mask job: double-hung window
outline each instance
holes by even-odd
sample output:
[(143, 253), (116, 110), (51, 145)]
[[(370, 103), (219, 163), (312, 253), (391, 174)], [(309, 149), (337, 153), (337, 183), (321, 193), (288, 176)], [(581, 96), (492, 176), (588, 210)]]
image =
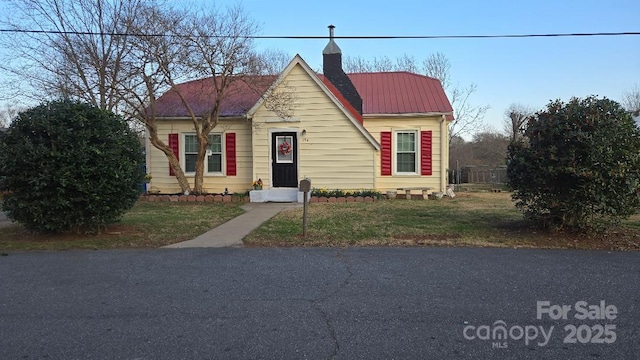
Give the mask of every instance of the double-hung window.
[(222, 173), (222, 134), (209, 134), (209, 142), (207, 154), (207, 173)]
[[(208, 138), (209, 142), (207, 149), (207, 153), (205, 161), (205, 173), (222, 173), (222, 134), (210, 134)], [(184, 134), (184, 141), (185, 173), (191, 173), (195, 172), (196, 166), (198, 147), (198, 142), (195, 134)]]
[(184, 147), (185, 167), (184, 171), (187, 173), (191, 173), (195, 172), (196, 166), (198, 147), (198, 143), (196, 135), (192, 134), (186, 134), (184, 137)]
[(403, 174), (417, 174), (417, 145), (416, 140), (417, 136), (417, 132), (413, 131), (400, 131), (395, 133), (396, 137), (396, 173)]

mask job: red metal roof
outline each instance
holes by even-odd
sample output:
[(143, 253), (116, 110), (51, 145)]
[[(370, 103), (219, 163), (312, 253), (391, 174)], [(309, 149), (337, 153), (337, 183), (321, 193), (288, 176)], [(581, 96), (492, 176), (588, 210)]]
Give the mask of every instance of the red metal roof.
[(347, 74), (363, 99), (363, 114), (396, 114), (419, 113), (444, 113), (453, 112), (452, 107), (443, 89), (439, 80), (429, 77), (408, 72), (374, 72), (370, 73), (353, 73)]
[[(347, 74), (362, 97), (364, 114), (381, 114), (442, 113), (453, 112), (452, 108), (440, 83), (437, 79), (407, 72), (376, 72), (372, 73), (357, 73)], [(257, 103), (261, 96), (275, 80), (277, 76), (252, 76), (234, 80), (225, 93), (220, 105), (220, 117), (244, 116), (250, 108)], [(190, 104), (196, 116), (200, 116), (213, 106), (215, 96), (212, 77), (183, 83), (176, 86)], [(160, 117), (189, 117), (188, 113), (176, 91), (170, 90), (157, 99), (156, 106), (156, 115)], [(362, 123), (362, 118), (331, 83), (323, 75), (318, 75), (329, 89), (358, 121)], [(451, 116), (446, 117), (452, 121)]]
[[(200, 116), (210, 110), (214, 103), (215, 97), (213, 78), (205, 78), (176, 85), (176, 90), (170, 90), (157, 99), (156, 104), (156, 116), (161, 117), (188, 117), (189, 113), (179, 97), (178, 92), (186, 99), (196, 116)], [(221, 100), (219, 116), (224, 117), (241, 116), (245, 115), (250, 108), (257, 103), (261, 96), (275, 80), (277, 76), (248, 76), (246, 77), (233, 79), (227, 90), (225, 90), (223, 99)]]

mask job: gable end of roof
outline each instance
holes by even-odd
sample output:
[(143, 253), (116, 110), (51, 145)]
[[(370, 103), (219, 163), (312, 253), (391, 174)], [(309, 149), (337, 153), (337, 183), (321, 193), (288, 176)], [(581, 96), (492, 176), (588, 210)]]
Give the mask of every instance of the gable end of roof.
[(299, 65), (320, 88), (332, 101), (346, 116), (358, 130), (371, 144), (376, 150), (380, 150), (380, 145), (370, 133), (364, 128), (362, 116), (341, 96), (339, 91), (333, 86), (333, 90), (324, 82), (309, 66), (299, 54), (296, 55), (283, 71), (278, 78), (273, 84), (265, 93), (254, 105), (247, 113), (247, 117), (250, 119), (264, 102), (264, 98), (269, 96), (269, 93), (275, 90), (279, 84), (283, 81), (296, 65)]

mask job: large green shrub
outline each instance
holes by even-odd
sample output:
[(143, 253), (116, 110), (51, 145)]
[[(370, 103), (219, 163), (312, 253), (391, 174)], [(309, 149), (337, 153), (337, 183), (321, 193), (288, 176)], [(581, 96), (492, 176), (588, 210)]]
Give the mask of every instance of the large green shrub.
[(604, 98), (591, 97), (583, 99), (572, 98), (567, 104), (557, 100), (549, 103), (545, 109), (529, 119), (524, 140), (513, 144), (509, 147), (508, 162), (509, 185), (514, 189), (513, 198), (526, 217), (544, 227), (555, 229), (592, 230), (597, 227), (612, 225), (633, 213), (640, 203), (638, 193), (640, 182), (640, 133), (629, 114), (617, 102)]
[(86, 104), (66, 100), (46, 103), (23, 112), (12, 122), (0, 145), (1, 188), (6, 191), (2, 207), (9, 217), (30, 229), (43, 232), (60, 232), (70, 229), (90, 231), (97, 231), (104, 226), (115, 221), (136, 202), (144, 176), (143, 165), (144, 158), (138, 138), (121, 117)]

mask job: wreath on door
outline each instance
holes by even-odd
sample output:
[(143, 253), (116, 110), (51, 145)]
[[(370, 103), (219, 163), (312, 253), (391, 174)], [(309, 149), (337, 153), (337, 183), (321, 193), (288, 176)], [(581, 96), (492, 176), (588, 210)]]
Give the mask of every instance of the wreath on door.
[(291, 153), (291, 146), (286, 140), (279, 145), (279, 150), (282, 155), (287, 155)]

